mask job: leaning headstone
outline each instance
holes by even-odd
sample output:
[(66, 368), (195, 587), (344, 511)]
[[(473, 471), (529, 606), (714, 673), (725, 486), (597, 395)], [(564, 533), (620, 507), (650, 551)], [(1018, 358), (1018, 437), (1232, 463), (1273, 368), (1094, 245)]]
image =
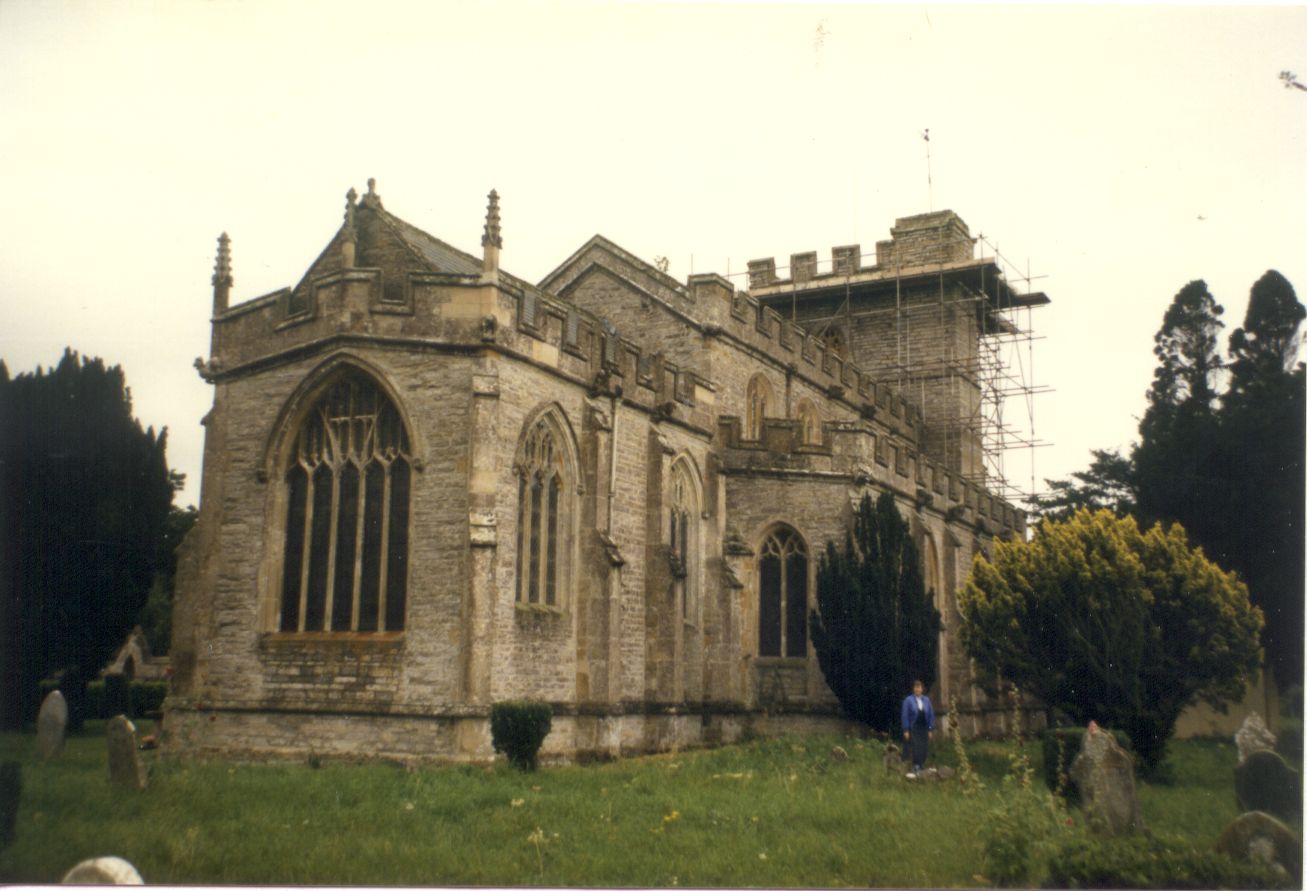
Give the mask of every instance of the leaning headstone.
[(143, 766), (139, 758), (134, 726), (124, 715), (118, 715), (109, 721), (106, 727), (110, 779), (113, 784), (138, 789), (144, 789), (146, 785), (146, 778)]
[(62, 880), (62, 884), (79, 885), (144, 885), (143, 879), (131, 863), (119, 857), (100, 857), (82, 861), (66, 873)]
[(43, 760), (47, 760), (58, 755), (63, 749), (68, 721), (68, 706), (60, 690), (54, 690), (45, 697), (38, 714), (37, 725), (37, 739), (38, 753)]
[(1259, 714), (1254, 711), (1247, 716), (1234, 736), (1234, 740), (1238, 751), (1238, 763), (1242, 765), (1249, 755), (1256, 751), (1267, 750), (1271, 751), (1275, 750), (1277, 740), (1275, 735), (1271, 732)]
[(1283, 823), (1265, 812), (1254, 811), (1242, 814), (1230, 823), (1221, 834), (1216, 844), (1216, 850), (1237, 859), (1268, 863), (1274, 869), (1281, 870), (1297, 884), (1301, 885), (1302, 873), (1302, 845), (1291, 829)]
[(1081, 750), (1071, 765), (1070, 778), (1077, 785), (1089, 825), (1098, 832), (1109, 835), (1121, 835), (1143, 830), (1143, 823), (1136, 794), (1133, 761), (1109, 733), (1092, 726), (1083, 739)]
[(1238, 803), (1242, 811), (1264, 811), (1283, 820), (1294, 821), (1301, 812), (1302, 802), (1301, 776), (1278, 753), (1270, 751), (1256, 751), (1249, 754), (1248, 758), (1234, 769), (1235, 790)]

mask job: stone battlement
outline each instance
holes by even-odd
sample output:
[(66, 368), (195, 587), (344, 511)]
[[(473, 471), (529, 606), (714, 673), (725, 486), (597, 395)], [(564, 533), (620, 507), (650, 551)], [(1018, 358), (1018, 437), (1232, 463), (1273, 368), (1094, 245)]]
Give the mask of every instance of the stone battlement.
[(953, 211), (946, 210), (896, 219), (890, 239), (876, 242), (874, 265), (864, 267), (861, 246), (857, 244), (832, 247), (830, 261), (824, 273), (816, 251), (790, 254), (788, 278), (778, 276), (775, 257), (762, 258), (748, 261), (749, 286), (751, 290), (764, 289), (783, 284), (801, 285), (820, 278), (860, 276), (865, 273), (894, 273), (903, 269), (942, 265), (965, 264), (974, 260), (976, 239), (971, 236), (967, 224)]

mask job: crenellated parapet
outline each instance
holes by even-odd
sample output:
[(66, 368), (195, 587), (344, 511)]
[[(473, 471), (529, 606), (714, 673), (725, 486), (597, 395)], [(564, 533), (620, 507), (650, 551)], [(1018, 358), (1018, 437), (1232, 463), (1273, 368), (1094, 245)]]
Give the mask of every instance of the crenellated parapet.
[[(232, 277), (229, 242), (222, 241), (214, 281), (224, 299), (215, 298), (211, 356), (198, 364), (206, 379), (220, 382), (341, 347), (369, 346), (422, 353), (512, 357), (646, 413), (656, 422), (682, 425), (719, 440), (727, 469), (773, 472), (803, 468), (877, 482), (920, 506), (963, 517), (989, 534), (1021, 534), (1025, 516), (923, 452), (921, 409), (914, 403), (857, 366), (847, 355), (720, 274), (692, 274), (683, 284), (598, 236), (537, 287), (511, 275), (498, 265), (503, 242), (498, 194), (490, 193), (480, 258), (443, 243), (386, 212), (372, 182), (361, 200), (351, 190), (340, 230), (297, 284), (233, 306), (224, 305)], [(699, 345), (727, 341), (732, 362), (745, 359), (820, 398), (826, 407), (820, 441), (807, 441), (795, 419), (766, 417), (757, 442), (741, 438), (741, 406), (721, 403), (724, 386), (709, 365), (713, 353)], [(599, 265), (651, 310), (676, 321), (661, 344), (644, 330), (624, 332), (567, 298), (574, 284)], [(834, 263), (850, 275), (860, 272), (859, 246), (836, 247)], [(816, 276), (815, 254), (790, 265)], [(751, 278), (766, 271), (751, 264)]]

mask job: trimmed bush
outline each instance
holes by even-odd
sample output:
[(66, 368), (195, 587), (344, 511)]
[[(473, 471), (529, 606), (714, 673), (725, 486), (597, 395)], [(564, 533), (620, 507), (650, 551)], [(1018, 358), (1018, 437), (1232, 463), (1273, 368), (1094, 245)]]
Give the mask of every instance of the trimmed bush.
[[(1043, 767), (1043, 778), (1049, 789), (1056, 791), (1059, 786), (1058, 768), (1069, 774), (1071, 763), (1080, 752), (1085, 732), (1085, 727), (1062, 727), (1044, 731), (1042, 735)], [(1133, 750), (1128, 735), (1120, 730), (1110, 731), (1120, 746), (1133, 755)], [(1067, 779), (1065, 786), (1066, 799), (1073, 804), (1079, 801), (1078, 789)], [(1061, 752), (1059, 761), (1059, 747)]]
[(1050, 860), (1046, 888), (1165, 888), (1260, 889), (1289, 887), (1292, 883), (1288, 876), (1278, 875), (1265, 865), (1236, 860), (1212, 850), (1199, 850), (1186, 843), (1155, 837), (1134, 836), (1126, 838), (1106, 839), (1078, 839), (1062, 847)]
[(86, 684), (86, 706), (88, 717), (95, 719), (103, 719), (109, 717), (107, 700), (106, 685), (104, 680), (97, 680)]
[(168, 683), (164, 681), (153, 681), (133, 680), (130, 686), (131, 701), (134, 714), (144, 717), (149, 717), (154, 713), (160, 712), (168, 692)]
[[(130, 719), (133, 715), (130, 693), (130, 682), (124, 674), (118, 673), (111, 673), (104, 676), (102, 683), (104, 690), (104, 707), (107, 713), (104, 717), (111, 717), (120, 714), (124, 715)], [(100, 716), (98, 712), (89, 708), (90, 704), (88, 695), (88, 711), (90, 715)]]
[(6, 761), (0, 764), (0, 851), (12, 843), (15, 837), (17, 816), (21, 792), (21, 770), (19, 761)]
[(532, 771), (536, 769), (538, 751), (551, 728), (552, 710), (547, 703), (520, 700), (495, 703), (491, 709), (491, 732), (494, 751), (504, 753), (511, 764), (523, 771)]

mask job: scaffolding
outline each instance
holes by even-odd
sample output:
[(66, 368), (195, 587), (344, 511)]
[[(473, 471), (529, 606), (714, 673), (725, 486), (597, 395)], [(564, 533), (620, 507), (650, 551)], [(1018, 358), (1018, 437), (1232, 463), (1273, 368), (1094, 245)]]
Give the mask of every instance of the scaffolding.
[[(922, 299), (922, 267), (911, 269), (914, 286), (908, 300), (902, 266), (894, 267), (894, 304), (855, 308), (853, 273), (845, 274), (844, 299), (830, 316), (806, 316), (800, 321), (810, 332), (851, 355), (871, 378), (890, 384), (920, 407), (927, 442), (922, 445), (967, 480), (1014, 504), (1024, 503), (1040, 490), (1036, 483), (1037, 451), (1051, 444), (1037, 436), (1035, 397), (1053, 390), (1035, 382), (1034, 343), (1033, 311), (1046, 300), (1032, 291), (1031, 284), (1041, 278), (1012, 262), (982, 233), (974, 238), (982, 255), (967, 266), (979, 270), (979, 281), (969, 285), (954, 266), (937, 263), (937, 300)], [(876, 330), (893, 332), (892, 353), (886, 344), (879, 355), (853, 349), (856, 326), (870, 321)], [(936, 328), (928, 339), (914, 338), (914, 323)], [(797, 321), (797, 292), (791, 297), (790, 316)], [(834, 269), (823, 259), (814, 273)], [(868, 252), (861, 256), (875, 264), (875, 254)]]

